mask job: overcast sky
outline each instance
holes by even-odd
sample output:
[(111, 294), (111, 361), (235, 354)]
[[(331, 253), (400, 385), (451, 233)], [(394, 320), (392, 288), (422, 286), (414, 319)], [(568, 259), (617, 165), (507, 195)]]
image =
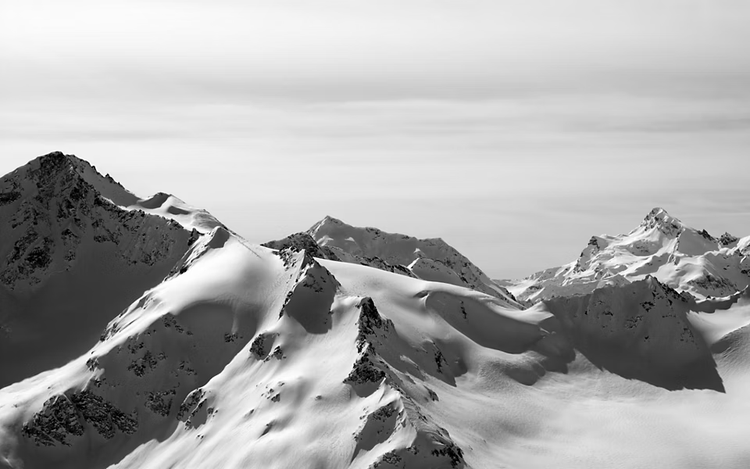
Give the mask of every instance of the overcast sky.
[(592, 234), (628, 232), (656, 205), (691, 225), (720, 235), (725, 229), (738, 235), (750, 235), (750, 52), (750, 2), (746, 0), (339, 0), (22, 1), (0, 0), (0, 173), (5, 173), (37, 156), (57, 149), (84, 158), (143, 197), (162, 190), (209, 211), (253, 242), (261, 242), (306, 229), (328, 213), (347, 222), (425, 237), (442, 237), (494, 277), (518, 277), (575, 259)]

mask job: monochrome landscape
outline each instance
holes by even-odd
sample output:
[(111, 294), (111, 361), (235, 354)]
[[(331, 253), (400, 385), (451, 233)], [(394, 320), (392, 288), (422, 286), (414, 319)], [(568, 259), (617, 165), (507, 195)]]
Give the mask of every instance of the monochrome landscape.
[(0, 179), (0, 379), (0, 468), (291, 468), (329, 468), (746, 467), (750, 460), (746, 439), (750, 406), (750, 237), (695, 229), (661, 208), (647, 209), (629, 233), (582, 238), (580, 253), (570, 253), (571, 262), (517, 279), (494, 280), (441, 238), (426, 239), (354, 226), (330, 216), (305, 229), (256, 245), (205, 211), (164, 192), (141, 198), (78, 157), (57, 152), (36, 158)]
[(750, 469), (750, 0), (9, 0), (0, 2), (0, 469), (664, 469)]

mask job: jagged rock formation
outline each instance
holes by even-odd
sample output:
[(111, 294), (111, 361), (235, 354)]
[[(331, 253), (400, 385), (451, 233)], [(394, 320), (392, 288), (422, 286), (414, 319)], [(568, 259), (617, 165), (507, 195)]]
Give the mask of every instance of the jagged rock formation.
[(577, 260), (561, 267), (551, 268), (518, 281), (499, 281), (522, 300), (538, 301), (554, 297), (589, 293), (598, 287), (611, 284), (621, 284), (644, 279), (650, 275), (672, 288), (689, 293), (699, 298), (728, 296), (747, 287), (750, 282), (750, 236), (739, 239), (727, 233), (716, 239), (704, 230), (693, 229), (670, 215), (663, 208), (655, 208), (646, 216), (641, 224), (628, 234), (615, 236), (593, 236)]
[(117, 431), (127, 434), (134, 434), (138, 429), (137, 412), (127, 415), (99, 396), (88, 390), (73, 392), (68, 396), (64, 394), (54, 396), (45, 402), (42, 410), (36, 413), (30, 421), (23, 425), (22, 435), (31, 440), (37, 445), (52, 446), (59, 444), (66, 446), (72, 446), (69, 438), (82, 436), (86, 430), (85, 424), (89, 424), (101, 436), (106, 439), (113, 439)]
[(291, 249), (297, 251), (303, 250), (313, 257), (338, 261), (339, 259), (331, 249), (319, 246), (311, 236), (307, 233), (302, 232), (290, 235), (280, 240), (270, 241), (261, 245), (276, 250)]

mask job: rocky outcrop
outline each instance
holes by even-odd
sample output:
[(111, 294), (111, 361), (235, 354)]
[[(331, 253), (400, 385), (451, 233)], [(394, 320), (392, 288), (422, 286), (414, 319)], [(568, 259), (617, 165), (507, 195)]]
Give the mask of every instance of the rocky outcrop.
[(387, 363), (377, 354), (376, 345), (382, 344), (394, 328), (393, 322), (387, 319), (382, 318), (371, 297), (364, 297), (359, 304), (359, 316), (357, 322), (357, 334), (355, 342), (358, 353), (358, 357), (344, 383), (355, 385), (360, 385), (370, 383), (378, 383), (386, 377)]
[(117, 431), (127, 434), (133, 434), (138, 428), (137, 411), (127, 414), (103, 398), (88, 390), (73, 392), (68, 395), (62, 394), (54, 396), (44, 403), (43, 408), (32, 417), (22, 428), (22, 435), (31, 440), (37, 445), (52, 446), (59, 444), (70, 446), (69, 438), (83, 435), (87, 428), (93, 427), (95, 431), (106, 439), (113, 439)]
[(285, 250), (290, 250), (296, 252), (303, 250), (313, 257), (337, 261), (340, 260), (330, 248), (322, 247), (307, 233), (302, 232), (292, 234), (283, 239), (266, 242), (261, 245), (278, 251)]

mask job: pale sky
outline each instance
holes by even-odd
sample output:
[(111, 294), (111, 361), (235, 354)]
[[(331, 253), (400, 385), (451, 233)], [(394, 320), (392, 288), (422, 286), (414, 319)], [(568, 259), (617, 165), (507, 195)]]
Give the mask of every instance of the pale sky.
[(20, 1), (0, 0), (0, 173), (5, 173), (39, 155), (58, 150), (84, 158), (143, 197), (162, 190), (209, 211), (251, 241), (262, 242), (306, 229), (327, 214), (353, 224), (425, 237), (442, 237), (494, 277), (519, 277), (576, 259), (592, 234), (629, 232), (656, 205), (691, 225), (714, 234), (750, 235), (750, 153), (750, 1), (744, 0), (342, 0)]

